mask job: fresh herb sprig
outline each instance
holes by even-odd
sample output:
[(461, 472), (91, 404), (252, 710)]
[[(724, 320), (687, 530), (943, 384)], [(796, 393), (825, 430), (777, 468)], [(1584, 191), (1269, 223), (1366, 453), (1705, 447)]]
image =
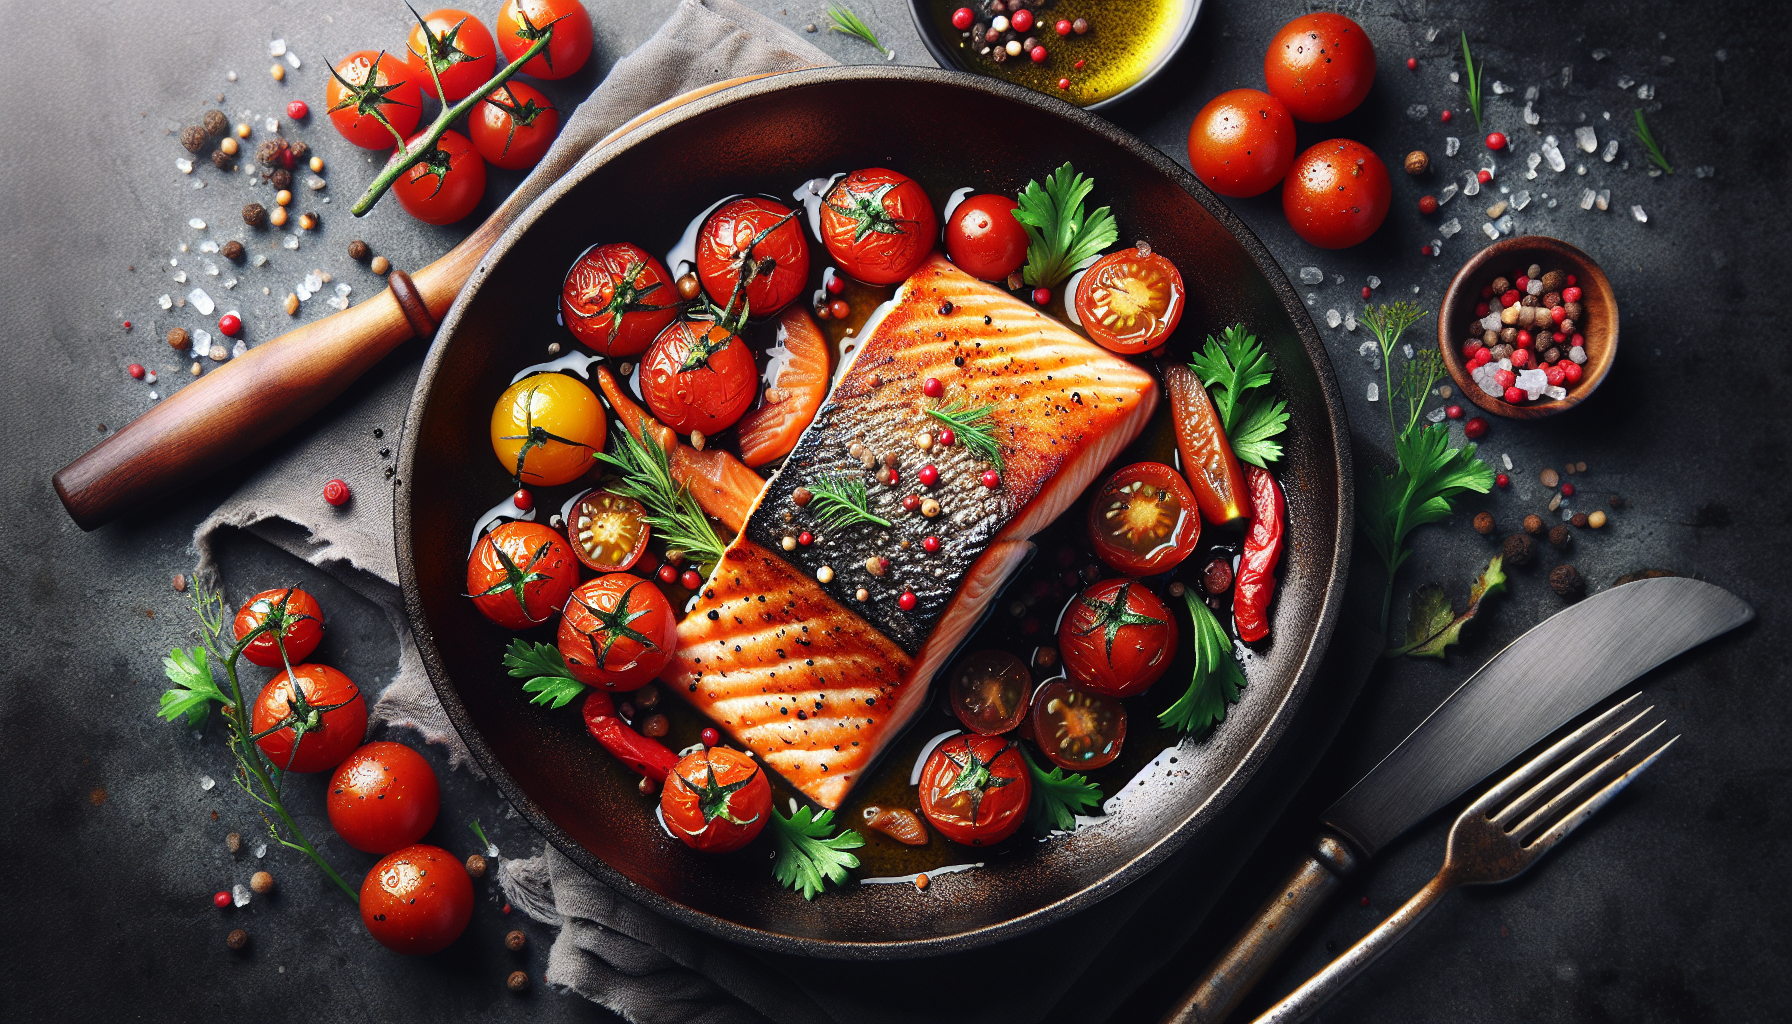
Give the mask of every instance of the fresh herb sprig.
[(1228, 705), (1236, 702), (1247, 681), (1233, 655), (1232, 643), (1224, 628), (1204, 602), (1190, 589), (1183, 595), (1193, 622), (1195, 666), (1186, 692), (1158, 717), (1165, 726), (1185, 733), (1204, 734), (1225, 719)]
[(872, 46), (888, 59), (893, 59), (894, 54), (879, 41), (875, 34), (863, 20), (848, 8), (843, 5), (831, 5), (828, 13), (832, 23), (829, 27), (829, 32), (837, 32), (857, 38)]
[(477, 818), (469, 821), (469, 828), (476, 836), (481, 843), (482, 851), (488, 852), (496, 850), (495, 845), (489, 840)]
[(598, 452), (597, 458), (620, 472), (622, 478), (609, 486), (612, 491), (641, 502), (647, 510), (647, 521), (671, 549), (681, 551), (704, 567), (720, 561), (725, 547), (687, 487), (680, 484), (673, 477), (668, 453), (655, 436), (645, 416), (639, 424), (641, 435), (638, 439), (626, 429), (616, 429), (616, 452)]
[(787, 818), (774, 807), (770, 812), (769, 830), (774, 842), (773, 876), (781, 885), (797, 890), (807, 901), (825, 889), (825, 883), (846, 884), (849, 870), (859, 866), (858, 857), (845, 851), (862, 847), (865, 840), (855, 831), (848, 829), (830, 837), (833, 830), (833, 810), (825, 810), (813, 816), (810, 808), (804, 806)]
[(1022, 272), (1025, 284), (1052, 289), (1071, 275), (1079, 265), (1118, 240), (1118, 225), (1108, 206), (1099, 207), (1086, 217), (1083, 208), (1084, 200), (1093, 188), (1093, 180), (1078, 174), (1069, 162), (1047, 176), (1043, 186), (1036, 180), (1030, 181), (1019, 197), (1014, 216), (1029, 237), (1027, 260)]
[(821, 523), (831, 529), (839, 529), (858, 523), (868, 523), (887, 528), (892, 522), (871, 512), (867, 487), (859, 477), (824, 474), (811, 481), (809, 487), (813, 495), (809, 506)]
[(1225, 329), (1219, 339), (1209, 335), (1203, 352), (1194, 355), (1189, 366), (1210, 390), (1224, 432), (1239, 460), (1265, 469), (1282, 456), (1282, 445), (1271, 439), (1284, 431), (1290, 417), (1286, 403), (1263, 390), (1270, 382), (1276, 365), (1255, 337), (1240, 323)]
[(1496, 554), (1472, 583), (1467, 606), (1462, 613), (1455, 613), (1450, 600), (1441, 587), (1434, 584), (1421, 587), (1413, 596), (1405, 643), (1384, 652), (1387, 657), (1406, 655), (1443, 659), (1448, 646), (1459, 642), (1462, 629), (1479, 614), (1485, 599), (1504, 591), (1507, 579), (1503, 571), (1503, 557)]
[(988, 421), (994, 413), (990, 406), (974, 406), (967, 402), (955, 402), (941, 407), (923, 410), (928, 416), (953, 431), (956, 443), (961, 443), (991, 464), (1000, 473), (1004, 468), (1000, 447)]
[(1461, 34), (1461, 42), (1464, 60), (1467, 98), (1479, 128), (1482, 122), (1482, 79), (1485, 68), (1477, 70), (1471, 54), (1465, 30)]
[(1659, 143), (1654, 137), (1645, 120), (1641, 108), (1634, 111), (1635, 127), (1632, 132), (1644, 145), (1652, 162), (1656, 164), (1666, 174), (1674, 174), (1674, 168), (1669, 164)]
[(586, 685), (572, 676), (556, 646), (543, 643), (532, 643), (513, 638), (502, 660), (505, 667), (511, 676), (525, 680), (523, 691), (533, 694), (530, 703), (543, 704), (556, 709), (564, 706), (586, 690)]
[(1075, 815), (1100, 806), (1103, 797), (1101, 790), (1080, 774), (1066, 774), (1062, 768), (1054, 766), (1049, 773), (1042, 770), (1024, 746), (1020, 750), (1029, 770), (1031, 781), (1028, 817), (1033, 823), (1036, 834), (1042, 838), (1054, 831), (1070, 832), (1076, 828)]

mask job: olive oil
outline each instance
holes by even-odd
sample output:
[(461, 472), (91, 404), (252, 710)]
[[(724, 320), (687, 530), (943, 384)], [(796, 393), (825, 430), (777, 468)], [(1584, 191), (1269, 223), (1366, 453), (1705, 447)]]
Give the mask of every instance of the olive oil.
[[(1163, 59), (1176, 41), (1192, 0), (1050, 0), (1032, 11), (1036, 20), (1029, 31), (1014, 34), (1021, 39), (1031, 36), (1048, 52), (1044, 62), (1034, 62), (1026, 51), (998, 62), (994, 57), (1003, 42), (992, 43), (952, 26), (952, 14), (968, 5), (986, 31), (993, 21), (988, 0), (934, 0), (931, 13), (947, 49), (957, 54), (962, 68), (1006, 80), (1084, 107), (1112, 98), (1141, 80)], [(1080, 18), (1088, 21), (1087, 33), (1059, 36), (1054, 27), (1059, 20), (1074, 22)]]

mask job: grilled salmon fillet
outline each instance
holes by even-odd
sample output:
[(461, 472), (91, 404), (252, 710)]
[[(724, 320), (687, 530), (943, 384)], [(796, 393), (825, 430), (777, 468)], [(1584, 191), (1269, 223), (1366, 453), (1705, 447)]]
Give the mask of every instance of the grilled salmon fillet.
[[(856, 781), (924, 704), (929, 684), (1032, 550), (1027, 538), (1064, 512), (1111, 459), (1142, 431), (1159, 398), (1153, 377), (1000, 289), (976, 280), (936, 254), (901, 286), (778, 473), (767, 484), (679, 632), (679, 650), (662, 678), (817, 804), (838, 808)], [(1000, 485), (989, 489), (980, 478), (995, 465), (965, 443), (918, 449), (915, 434), (943, 426), (925, 411), (968, 407), (994, 410), (982, 423), (1001, 450)], [(892, 525), (858, 522), (830, 529), (819, 502), (798, 505), (795, 492), (832, 479), (863, 482), (869, 511)], [(931, 498), (941, 505), (936, 517), (903, 507), (908, 494)], [(940, 479), (930, 488), (917, 482), (921, 467), (934, 465)], [(814, 543), (784, 551), (783, 541), (809, 531)], [(942, 398), (924, 395), (929, 377), (945, 386)], [(878, 468), (895, 470), (894, 486), (877, 483)], [(924, 551), (926, 537), (938, 537), (938, 551)]]

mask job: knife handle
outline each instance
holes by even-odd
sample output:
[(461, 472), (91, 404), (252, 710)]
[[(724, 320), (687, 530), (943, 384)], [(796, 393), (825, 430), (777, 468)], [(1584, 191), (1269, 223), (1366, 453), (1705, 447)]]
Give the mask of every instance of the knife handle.
[(1312, 853), (1297, 866), (1278, 893), (1265, 903), (1253, 919), (1164, 1018), (1161, 1024), (1218, 1024), (1230, 1014), (1291, 943), (1321, 905), (1355, 869), (1360, 859), (1343, 838), (1326, 830), (1317, 837)]

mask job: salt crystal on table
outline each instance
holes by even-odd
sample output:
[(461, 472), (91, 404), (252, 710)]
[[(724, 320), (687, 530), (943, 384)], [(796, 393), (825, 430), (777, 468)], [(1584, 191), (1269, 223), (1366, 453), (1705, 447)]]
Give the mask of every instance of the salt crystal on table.
[(295, 70), (301, 68), (301, 62), (299, 57), (294, 52), (287, 52), (285, 59), (287, 64)]
[(1357, 326), (1357, 322), (1352, 311), (1346, 310), (1344, 316), (1343, 324), (1346, 331), (1354, 332)]
[(195, 353), (204, 353), (209, 351), (212, 336), (205, 329), (197, 329), (193, 334), (193, 349)]
[(1638, 99), (1646, 101), (1653, 99), (1655, 94), (1655, 87), (1651, 84), (1642, 84), (1637, 87), (1636, 91), (1636, 95)]
[(1573, 70), (1572, 66), (1564, 66), (1561, 70), (1561, 84), (1564, 89), (1571, 85), (1573, 76)]
[(204, 230), (206, 227), (206, 222), (202, 219), (196, 217), (189, 220), (189, 227), (198, 230)]
[(192, 188), (196, 190), (205, 188), (206, 183), (204, 180), (196, 180), (192, 182)]
[(1445, 138), (1445, 153), (1446, 157), (1453, 157), (1460, 151), (1460, 138), (1451, 136)]
[(1478, 194), (1480, 190), (1480, 183), (1477, 175), (1472, 172), (1465, 174), (1465, 180), (1461, 191), (1464, 196), (1474, 196)]
[(186, 158), (178, 158), (175, 162), (178, 170), (185, 174), (190, 174), (193, 169), (193, 165), (192, 161)]
[(303, 287), (314, 294), (322, 290), (323, 280), (319, 272), (313, 270), (304, 278)]
[(252, 901), (252, 894), (250, 890), (239, 882), (232, 887), (232, 900), (234, 905), (239, 908), (246, 906)]
[(220, 246), (213, 240), (207, 239), (200, 244), (199, 251), (203, 253), (216, 253), (220, 251)]
[(1369, 275), (1366, 279), (1368, 286), (1372, 289), (1376, 289), (1380, 287), (1383, 281), (1378, 277), (1374, 275)]
[(1583, 126), (1575, 128), (1575, 135), (1577, 144), (1581, 150), (1587, 153), (1592, 153), (1597, 150), (1598, 144), (1595, 127), (1590, 126)]
[(160, 307), (165, 310), (171, 309), (173, 305), (172, 299), (170, 295), (164, 294), (157, 300)]
[(1454, 183), (1446, 186), (1438, 193), (1438, 202), (1440, 207), (1448, 203), (1457, 194), (1458, 190)]
[(181, 270), (182, 271), (177, 271), (172, 275), (172, 279), (176, 284), (187, 283), (188, 277), (185, 271)]
[(245, 342), (239, 339), (233, 347), (231, 354), (233, 358), (240, 357), (246, 354), (248, 350)]
[(1316, 293), (1307, 293), (1305, 296), (1305, 304), (1311, 307), (1317, 306), (1316, 305), (1318, 297)]
[(1631, 208), (1632, 216), (1640, 223), (1648, 223), (1648, 216), (1643, 207), (1634, 204)]
[(202, 775), (200, 781), (200, 785), (203, 791), (209, 791), (214, 788), (216, 784), (214, 779), (208, 775)]
[(214, 263), (207, 261), (205, 265), (205, 271), (208, 276), (219, 276), (220, 272), (219, 268)]
[(282, 57), (287, 51), (287, 45), (285, 39), (282, 38), (273, 40), (269, 44), (269, 55), (275, 57)]
[(223, 287), (227, 290), (234, 289), (238, 283), (238, 279), (234, 278), (227, 278), (223, 283)]
[(1442, 242), (1442, 238), (1434, 238), (1431, 243), (1431, 255), (1435, 257), (1441, 256)]
[(1441, 406), (1427, 413), (1425, 418), (1429, 423), (1436, 424), (1442, 422), (1445, 417), (1445, 411)]
[(1367, 401), (1373, 403), (1377, 401), (1379, 396), (1379, 389), (1376, 383), (1371, 382), (1367, 385), (1367, 389), (1366, 393)]
[[(1425, 37), (1427, 42), (1435, 42), (1440, 30), (1436, 27), (1431, 27), (1427, 29)], [(1720, 55), (1719, 60), (1723, 59)], [(1718, 52), (1722, 54), (1723, 50)]]
[(327, 183), (322, 177), (311, 176), (306, 179), (306, 184), (308, 188), (314, 191), (321, 190), (326, 187)]
[(1547, 202), (1547, 208), (1554, 209), (1558, 206), (1558, 199), (1550, 198)]
[(1345, 278), (1343, 274), (1333, 273), (1333, 283), (1341, 285), (1344, 283)]
[(1596, 208), (1601, 211), (1605, 211), (1609, 209), (1611, 193), (1611, 189), (1603, 189), (1597, 195), (1595, 201)]
[(263, 254), (257, 254), (251, 262), (254, 266), (259, 267), (266, 265), (268, 261), (267, 257)]
[(1628, 90), (1635, 84), (1635, 80), (1626, 75), (1621, 75), (1617, 80), (1616, 84), (1619, 89), (1624, 90)]
[(1509, 213), (1495, 220), (1495, 227), (1499, 230), (1501, 234), (1511, 234), (1515, 225), (1512, 217)]
[(152, 390), (148, 393), (148, 397), (152, 400), (159, 400), (159, 394), (156, 390)]
[(1481, 226), (1483, 233), (1491, 240), (1497, 240), (1500, 236), (1499, 230), (1490, 222), (1483, 222)]
[(1561, 400), (1565, 398), (1567, 393), (1565, 388), (1551, 385), (1545, 387), (1543, 393), (1552, 399)]
[(268, 849), (266, 843), (261, 843), (256, 846), (253, 851), (255, 857), (259, 859), (265, 858)]
[(153, 384), (157, 382), (158, 377), (154, 370), (150, 370), (146, 372), (145, 379), (147, 383)]
[(1410, 360), (1414, 357), (1414, 350), (1411, 344), (1407, 343), (1402, 346), (1404, 357)]
[(1326, 310), (1325, 319), (1328, 327), (1335, 328), (1339, 327), (1342, 321), (1342, 316), (1336, 308)]
[(1423, 120), (1427, 118), (1430, 110), (1426, 104), (1412, 104), (1407, 108), (1406, 113), (1408, 117), (1417, 120)]
[(1372, 369), (1380, 369), (1380, 350), (1378, 342), (1371, 340), (1367, 340), (1359, 346), (1358, 354), (1370, 363)]
[(238, 77), (236, 72), (233, 70), (227, 72), (226, 76), (227, 80), (233, 82), (237, 81)]
[(1501, 95), (1505, 93), (1513, 91), (1511, 87), (1506, 86), (1503, 82), (1496, 80), (1491, 85), (1492, 92), (1496, 95)]
[(352, 287), (346, 283), (337, 283), (334, 289), (335, 294), (340, 297), (347, 297), (352, 291)]
[(1610, 163), (1616, 158), (1619, 150), (1619, 141), (1615, 138), (1608, 141), (1600, 158), (1605, 162)]
[(1449, 81), (1453, 83), (1458, 83), (1460, 80), (1459, 72), (1453, 71), (1449, 75)]
[(1522, 211), (1528, 206), (1531, 201), (1531, 195), (1528, 190), (1523, 190), (1513, 197), (1511, 205), (1514, 210)]
[(1593, 189), (1584, 189), (1579, 202), (1580, 208), (1584, 210), (1591, 210), (1596, 200), (1596, 194)]
[(272, 132), (276, 132), (280, 129), (278, 119), (270, 116), (265, 119), (264, 125), (267, 131)]
[(295, 234), (290, 234), (285, 236), (282, 243), (284, 248), (292, 250), (297, 250), (300, 246), (300, 238)]
[(1708, 165), (1702, 165), (1695, 168), (1695, 176), (1700, 179), (1708, 179), (1714, 177), (1715, 173), (1715, 167)]
[(295, 287), (295, 293), (297, 297), (301, 302), (306, 301), (311, 297), (313, 293), (301, 283), (301, 284)]
[(1523, 111), (1523, 119), (1525, 124), (1534, 126), (1540, 124), (1541, 118), (1540, 114), (1535, 111), (1532, 102), (1527, 102)]
[(1591, 55), (1593, 60), (1598, 61), (1602, 61), (1610, 56), (1610, 50), (1601, 48), (1593, 50)]
[(1570, 360), (1578, 364), (1584, 364), (1588, 358), (1583, 346), (1575, 346), (1570, 349), (1569, 356)]
[(187, 298), (201, 314), (209, 316), (215, 308), (212, 300), (203, 289), (195, 288), (188, 294)]
[(1510, 471), (1515, 467), (1509, 454), (1502, 453), (1502, 462), (1504, 469)]
[(1324, 272), (1316, 267), (1301, 267), (1298, 273), (1299, 279), (1303, 284), (1318, 284), (1324, 281)]
[(1560, 173), (1566, 169), (1566, 162), (1555, 136), (1551, 135), (1545, 137), (1541, 150), (1543, 157), (1553, 172)]
[(1576, 174), (1584, 177), (1587, 173), (1587, 167), (1583, 164), (1576, 164)]

